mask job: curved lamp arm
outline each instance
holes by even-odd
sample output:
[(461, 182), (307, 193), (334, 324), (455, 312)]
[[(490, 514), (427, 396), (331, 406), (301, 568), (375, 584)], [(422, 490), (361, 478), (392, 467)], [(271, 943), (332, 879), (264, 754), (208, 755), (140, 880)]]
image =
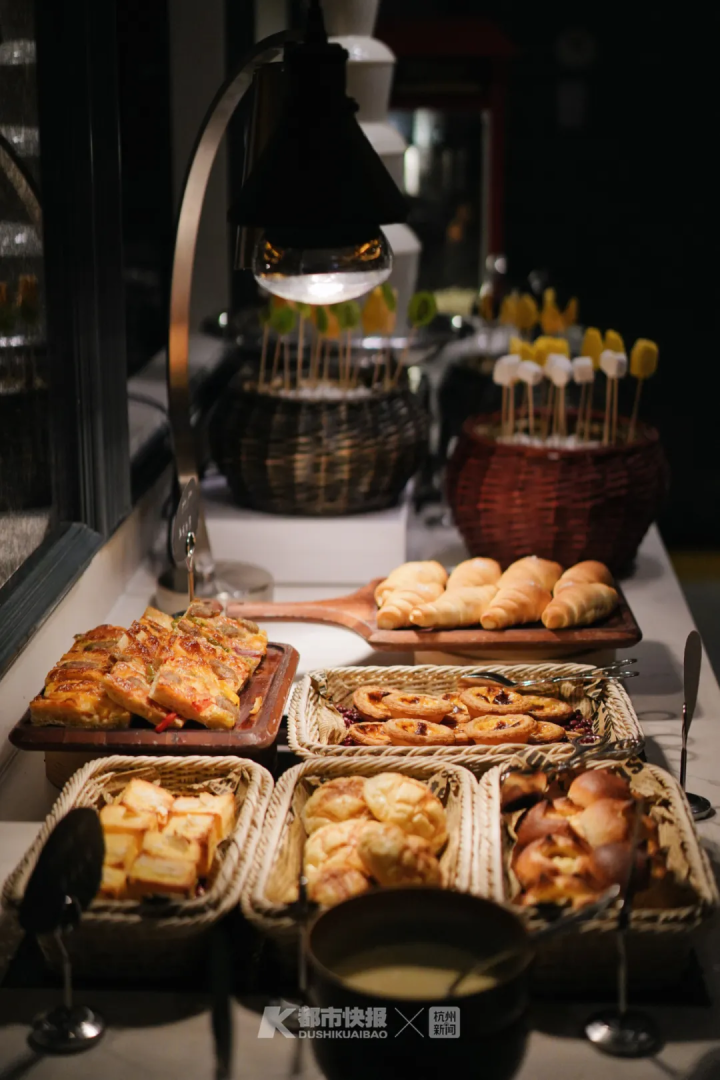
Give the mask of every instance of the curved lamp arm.
[[(189, 327), (192, 280), (198, 231), (209, 178), (222, 139), (235, 110), (249, 88), (256, 70), (281, 55), (286, 42), (293, 37), (289, 32), (280, 32), (259, 42), (220, 88), (210, 106), (201, 126), (193, 148), (183, 190), (176, 229), (171, 281), (167, 372), (169, 419), (175, 454), (177, 473), (181, 488), (192, 478), (198, 479), (189, 387)], [(198, 529), (198, 556), (204, 551), (206, 564), (210, 552), (203, 512), (201, 508)]]

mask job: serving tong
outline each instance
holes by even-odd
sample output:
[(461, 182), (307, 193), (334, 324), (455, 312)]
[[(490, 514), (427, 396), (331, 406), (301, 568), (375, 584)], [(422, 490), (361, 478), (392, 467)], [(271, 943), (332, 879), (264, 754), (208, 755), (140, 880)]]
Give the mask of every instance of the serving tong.
[(628, 670), (628, 666), (637, 663), (636, 658), (619, 659), (607, 665), (574, 674), (550, 676), (539, 679), (513, 680), (498, 672), (486, 671), (469, 672), (461, 677), (460, 684), (466, 686), (497, 685), (510, 689), (525, 689), (555, 684), (570, 683), (581, 685), (588, 685), (601, 680), (616, 681), (637, 677), (640, 672)]

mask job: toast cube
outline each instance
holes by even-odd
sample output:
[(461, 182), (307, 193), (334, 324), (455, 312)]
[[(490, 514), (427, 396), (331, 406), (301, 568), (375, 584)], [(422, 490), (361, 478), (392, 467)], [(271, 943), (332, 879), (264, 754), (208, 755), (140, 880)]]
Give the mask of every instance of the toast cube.
[(202, 859), (202, 850), (198, 841), (181, 835), (151, 830), (144, 835), (142, 843), (142, 852), (152, 856), (170, 859), (185, 859), (198, 866)]
[(103, 830), (106, 834), (119, 833), (125, 834), (130, 833), (140, 837), (148, 830), (157, 828), (158, 822), (157, 815), (151, 812), (135, 813), (126, 806), (120, 803), (113, 803), (102, 808), (99, 815)]
[(218, 817), (219, 831), (218, 841), (226, 839), (231, 833), (235, 820), (235, 800), (233, 795), (229, 792), (219, 795), (203, 792), (196, 796), (182, 796), (175, 799), (172, 808), (172, 814), (193, 813), (211, 813)]
[(220, 839), (218, 817), (210, 813), (172, 813), (164, 831), (171, 836), (180, 836), (186, 839), (195, 841), (199, 844), (201, 851), (201, 857), (198, 866), (198, 873), (200, 877), (207, 877), (211, 871), (217, 846)]
[(189, 860), (163, 858), (140, 852), (128, 874), (127, 887), (127, 895), (133, 899), (141, 899), (146, 896), (157, 894), (184, 897), (193, 896), (197, 882), (197, 866)]
[(139, 853), (141, 845), (141, 835), (137, 833), (107, 832), (104, 835), (105, 849), (104, 864), (108, 866), (128, 870)]
[(161, 826), (166, 822), (171, 810), (175, 797), (168, 791), (157, 785), (141, 779), (133, 778), (129, 783), (120, 796), (120, 802), (135, 813), (155, 813)]
[(98, 895), (103, 898), (120, 900), (127, 898), (127, 873), (124, 868), (110, 865), (105, 863), (102, 870), (102, 877)]

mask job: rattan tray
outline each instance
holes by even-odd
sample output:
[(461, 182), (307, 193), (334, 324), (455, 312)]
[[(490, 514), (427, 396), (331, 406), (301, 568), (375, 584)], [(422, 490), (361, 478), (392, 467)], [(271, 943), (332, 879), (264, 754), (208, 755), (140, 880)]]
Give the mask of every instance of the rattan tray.
[(312, 759), (286, 772), (277, 784), (268, 808), (261, 838), (242, 898), (242, 908), (245, 916), (282, 947), (296, 944), (299, 927), (290, 905), (298, 896), (298, 880), (306, 835), (301, 816), (302, 809), (314, 787), (324, 780), (342, 776), (373, 776), (383, 772), (398, 772), (429, 783), (444, 803), (448, 816), (449, 839), (440, 859), (445, 882), (451, 888), (468, 891), (476, 871), (473, 865), (478, 846), (474, 836), (476, 781), (468, 771), (440, 762), (386, 757), (380, 759), (366, 757), (340, 760)]
[[(143, 905), (135, 901), (96, 900), (67, 941), (75, 972), (96, 978), (162, 979), (192, 970), (202, 959), (208, 933), (215, 922), (237, 905), (253, 857), (273, 785), (270, 773), (253, 761), (236, 757), (200, 757), (170, 758), (114, 756), (91, 762), (78, 771), (66, 785), (28, 852), (7, 880), (2, 893), (2, 908), (16, 915), (27, 882), (47, 838), (59, 820), (75, 806), (98, 808), (116, 796), (132, 776), (158, 781), (176, 794), (207, 790), (216, 793), (229, 790), (235, 793), (238, 815), (232, 835), (220, 846), (206, 893), (199, 898), (160, 905)], [(41, 939), (41, 946), (48, 962), (56, 969), (61, 964), (53, 938)]]
[[(631, 982), (641, 987), (676, 983), (687, 966), (695, 934), (716, 911), (720, 902), (716, 882), (707, 856), (700, 843), (685, 795), (676, 780), (666, 771), (636, 759), (621, 765), (612, 761), (592, 761), (586, 768), (611, 768), (627, 776), (635, 793), (660, 797), (651, 814), (658, 820), (661, 845), (668, 850), (668, 860), (677, 878), (693, 887), (698, 901), (692, 906), (669, 909), (635, 909), (632, 913), (628, 940)], [(617, 923), (617, 912), (612, 909), (573, 932), (543, 945), (535, 966), (535, 983), (541, 989), (612, 989), (616, 975), (617, 956), (613, 938)], [(508, 865), (512, 846), (500, 809), (500, 778), (513, 764), (524, 767), (519, 757), (487, 772), (478, 785), (476, 804), (476, 835), (479, 846), (471, 891), (507, 905), (515, 894), (518, 885)], [(537, 915), (514, 906), (512, 910), (524, 917), (530, 930), (546, 925)]]
[[(518, 750), (518, 745), (449, 747), (345, 746), (340, 744), (346, 733), (342, 721), (324, 702), (320, 690), (336, 704), (349, 704), (354, 689), (363, 684), (382, 684), (432, 695), (446, 693), (455, 689), (461, 676), (468, 674), (468, 667), (418, 665), (400, 667), (351, 667), (314, 671), (306, 675), (294, 692), (288, 711), (288, 741), (294, 752), (304, 757), (315, 756), (352, 759), (357, 756), (388, 757), (440, 761), (462, 765), (480, 774), (509, 758)], [(642, 732), (628, 694), (619, 683), (606, 683), (584, 692), (569, 684), (559, 684), (560, 695), (593, 717), (597, 732), (604, 733), (609, 726), (614, 739), (642, 739)], [(591, 666), (573, 663), (549, 663), (545, 664), (493, 664), (493, 670), (513, 678), (544, 678), (553, 675), (569, 675), (589, 670)], [(570, 743), (555, 743), (545, 747), (547, 760), (560, 762), (572, 753), (573, 747)]]

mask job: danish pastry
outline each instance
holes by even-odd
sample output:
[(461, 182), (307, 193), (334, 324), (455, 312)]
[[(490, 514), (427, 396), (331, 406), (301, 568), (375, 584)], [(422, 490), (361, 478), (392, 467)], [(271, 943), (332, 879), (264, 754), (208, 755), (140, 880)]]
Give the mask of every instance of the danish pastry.
[(384, 687), (375, 685), (365, 685), (357, 688), (353, 694), (353, 704), (361, 715), (371, 720), (386, 720), (390, 718), (391, 714), (384, 701), (391, 691)]
[(464, 727), (465, 731), (475, 743), (487, 745), (499, 745), (509, 743), (526, 743), (538, 726), (532, 716), (519, 714), (514, 715), (510, 714), (502, 716), (491, 716), (477, 717)]
[(385, 723), (379, 722), (365, 722), (351, 725), (348, 731), (348, 735), (356, 744), (373, 746), (378, 745), (390, 745), (391, 741), (390, 737), (385, 729)]
[(426, 785), (415, 779), (398, 773), (383, 773), (365, 780), (364, 789), (365, 800), (377, 821), (396, 825), (408, 834), (417, 835), (427, 842), (433, 852), (439, 851), (447, 840), (447, 824), (445, 810), (440, 800)]
[(354, 867), (339, 867), (327, 866), (322, 868), (308, 885), (308, 896), (310, 900), (324, 907), (331, 907), (345, 900), (369, 890), (371, 883), (367, 875)]
[(447, 714), (447, 702), (443, 699), (421, 694), (393, 690), (383, 698), (383, 704), (389, 711), (391, 718), (415, 718), (437, 723)]
[(536, 729), (530, 737), (529, 742), (535, 745), (541, 745), (559, 742), (566, 742), (567, 740), (565, 729), (559, 725), (544, 721), (536, 720)]
[(409, 835), (396, 825), (386, 824), (377, 829), (367, 828), (358, 841), (358, 853), (369, 874), (382, 886), (411, 885), (442, 885), (442, 875), (439, 863), (427, 842), (415, 835)]
[(410, 718), (402, 719), (397, 718), (386, 722), (384, 727), (391, 744), (407, 746), (455, 745), (454, 731), (448, 726), (419, 719)]
[(324, 825), (309, 836), (306, 842), (304, 852), (304, 869), (310, 886), (316, 880), (320, 872), (329, 869), (341, 870), (352, 869), (364, 874), (364, 866), (357, 853), (357, 845), (363, 831), (370, 823), (364, 820), (352, 819), (340, 823)]
[(312, 794), (303, 808), (302, 817), (308, 836), (325, 825), (352, 819), (371, 818), (371, 813), (364, 800), (364, 779), (360, 777), (339, 777), (323, 784)]

